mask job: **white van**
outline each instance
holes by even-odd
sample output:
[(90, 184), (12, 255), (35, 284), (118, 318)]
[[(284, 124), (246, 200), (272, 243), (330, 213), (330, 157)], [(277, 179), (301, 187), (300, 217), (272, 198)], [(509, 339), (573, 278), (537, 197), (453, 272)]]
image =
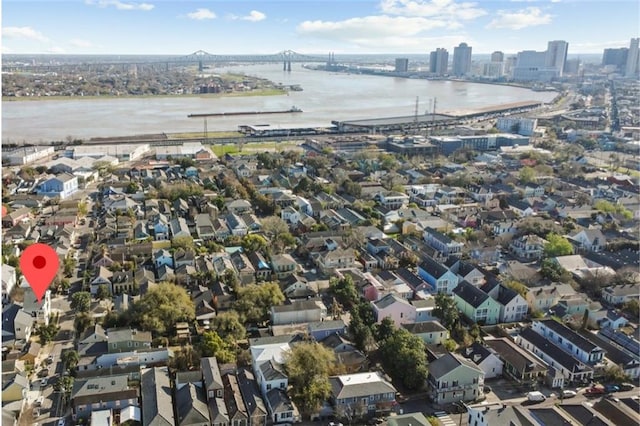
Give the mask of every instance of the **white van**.
[(546, 397), (541, 392), (537, 391), (532, 391), (527, 394), (527, 397), (528, 401), (535, 402), (541, 402), (546, 400)]

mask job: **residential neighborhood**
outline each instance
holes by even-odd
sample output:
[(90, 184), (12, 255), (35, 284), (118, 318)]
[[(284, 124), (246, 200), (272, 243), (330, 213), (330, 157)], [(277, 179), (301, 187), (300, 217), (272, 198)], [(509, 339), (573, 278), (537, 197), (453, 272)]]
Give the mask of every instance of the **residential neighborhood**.
[[(640, 336), (638, 326), (640, 287), (638, 230), (640, 191), (637, 179), (582, 164), (583, 146), (556, 138), (554, 124), (521, 137), (519, 150), (501, 148), (490, 154), (470, 145), (445, 154), (411, 155), (397, 153), (399, 137), (367, 137), (368, 147), (352, 150), (351, 135), (300, 141), (294, 149), (238, 152), (219, 156), (202, 143), (183, 151), (129, 146), (106, 156), (98, 146), (80, 147), (24, 165), (3, 168), (2, 297), (3, 424), (247, 425), (310, 424), (446, 424), (448, 414), (467, 424), (507, 424), (515, 418), (536, 419), (538, 408), (526, 405), (528, 392), (539, 391), (560, 404), (569, 389), (583, 399), (594, 397), (596, 383), (609, 386), (608, 397), (582, 408), (604, 425), (622, 424), (611, 419), (639, 419), (631, 390), (640, 380)], [(21, 252), (36, 241), (50, 245), (60, 258), (60, 271), (40, 302), (18, 267)], [(550, 424), (576, 424), (570, 407), (545, 405)]]

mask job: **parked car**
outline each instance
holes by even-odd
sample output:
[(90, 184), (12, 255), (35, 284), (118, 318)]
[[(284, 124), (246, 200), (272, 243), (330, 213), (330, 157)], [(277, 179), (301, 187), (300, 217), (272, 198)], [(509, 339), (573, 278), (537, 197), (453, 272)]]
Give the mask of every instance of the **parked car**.
[(572, 390), (563, 390), (562, 394), (563, 398), (568, 398), (575, 397), (577, 394), (577, 392)]
[(605, 392), (609, 393), (616, 392), (620, 391), (620, 389), (617, 385), (611, 384), (605, 386)]
[(62, 418), (58, 420), (57, 426), (65, 426), (66, 422), (65, 418)]
[(635, 386), (633, 384), (629, 383), (623, 383), (620, 385), (620, 389), (624, 391), (626, 391), (633, 390)]
[(49, 370), (47, 368), (43, 368), (45, 369), (42, 369), (38, 372), (37, 377), (41, 378), (45, 377), (49, 375)]
[(46, 378), (42, 378), (40, 382), (40, 386), (43, 387), (47, 386), (48, 382), (48, 379)]
[(595, 385), (585, 390), (585, 395), (589, 396), (602, 395), (606, 393), (604, 386), (600, 385)]

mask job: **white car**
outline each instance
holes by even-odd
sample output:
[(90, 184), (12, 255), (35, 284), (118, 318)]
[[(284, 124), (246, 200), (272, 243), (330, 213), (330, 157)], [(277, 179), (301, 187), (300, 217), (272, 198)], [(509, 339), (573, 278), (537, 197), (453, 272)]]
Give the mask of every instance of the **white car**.
[(564, 390), (562, 391), (562, 395), (564, 398), (568, 398), (575, 397), (577, 394), (577, 392), (572, 390)]
[(58, 420), (57, 426), (65, 426), (66, 422), (65, 418), (62, 418)]

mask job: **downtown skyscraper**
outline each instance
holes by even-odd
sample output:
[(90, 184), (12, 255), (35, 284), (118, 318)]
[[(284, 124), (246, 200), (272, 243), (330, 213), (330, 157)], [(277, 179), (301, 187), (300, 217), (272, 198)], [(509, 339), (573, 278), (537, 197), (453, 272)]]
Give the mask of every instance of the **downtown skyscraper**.
[(463, 76), (467, 74), (471, 71), (471, 62), (472, 48), (465, 43), (460, 43), (460, 45), (454, 48), (454, 52), (452, 70), (452, 74), (456, 76)]
[(549, 68), (555, 68), (558, 72), (558, 76), (562, 77), (565, 67), (568, 49), (568, 44), (566, 41), (558, 40), (553, 41), (549, 41), (546, 53), (545, 66)]
[(429, 64), (430, 68), (430, 72), (438, 75), (442, 76), (447, 74), (448, 66), (448, 51), (443, 48), (439, 48), (430, 53), (430, 60)]
[(625, 77), (634, 77), (639, 75), (640, 69), (640, 50), (639, 52), (640, 44), (640, 38), (632, 38), (630, 42), (629, 50), (628, 50), (626, 66), (625, 71)]

